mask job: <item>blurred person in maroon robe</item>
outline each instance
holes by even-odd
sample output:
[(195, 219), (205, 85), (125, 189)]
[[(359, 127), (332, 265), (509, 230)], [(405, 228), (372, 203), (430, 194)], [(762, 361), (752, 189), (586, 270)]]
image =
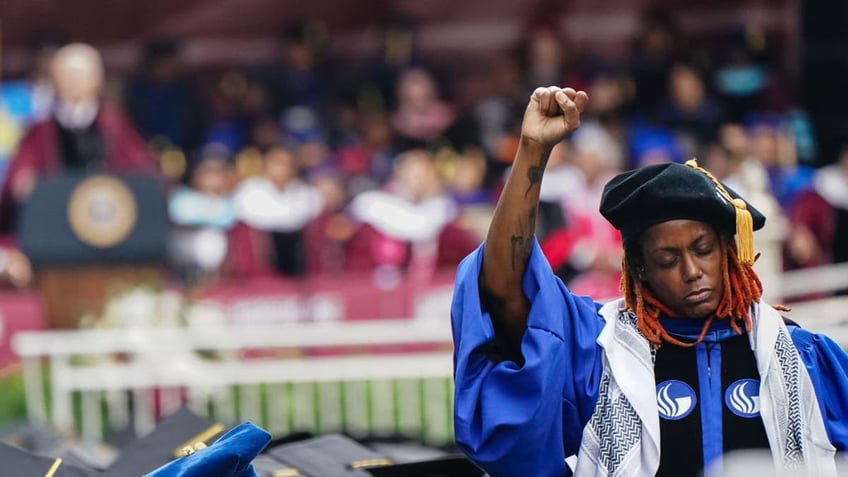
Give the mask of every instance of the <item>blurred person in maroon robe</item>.
[(842, 150), (838, 162), (822, 168), (816, 171), (811, 187), (798, 194), (787, 212), (790, 228), (785, 247), (785, 266), (789, 269), (812, 267), (833, 263), (848, 262), (848, 145)]
[(457, 115), (452, 105), (442, 98), (442, 93), (432, 73), (424, 68), (410, 68), (401, 73), (398, 80), (396, 92), (397, 103), (390, 120), (393, 131), (401, 147), (411, 148), (426, 145), (440, 137), (448, 134), (448, 130), (455, 122)]
[(399, 277), (403, 270), (412, 269), (423, 274), (428, 270), (457, 265), (464, 255), (475, 248), (478, 239), (473, 233), (457, 225), (458, 210), (456, 202), (445, 190), (436, 170), (432, 155), (425, 150), (415, 149), (401, 154), (396, 160), (394, 173), (388, 184), (381, 190), (364, 192), (353, 199), (348, 210), (350, 215), (361, 225), (347, 244), (346, 267), (351, 270), (371, 270), (385, 274), (395, 274)]
[(356, 179), (337, 169), (328, 167), (310, 174), (308, 178), (310, 184), (320, 192), (324, 206), (320, 214), (308, 224), (304, 231), (304, 241), (307, 245), (305, 252), (307, 264), (307, 270), (310, 275), (335, 275), (346, 270), (345, 258), (348, 241), (356, 231), (358, 225), (346, 214), (345, 209), (349, 203), (351, 185)]
[(99, 53), (90, 46), (78, 43), (65, 46), (56, 52), (50, 70), (56, 94), (52, 115), (32, 125), (24, 137), (10, 167), (0, 198), (0, 230), (9, 233), (14, 225), (16, 208), (27, 200), (38, 179), (67, 172), (91, 172), (96, 171), (119, 172), (152, 172), (156, 170), (155, 160), (148, 152), (143, 141), (125, 118), (116, 111), (101, 107), (100, 98), (104, 76), (103, 65)]
[(242, 181), (237, 187), (234, 197), (237, 223), (230, 235), (231, 243), (228, 260), (229, 271), (235, 277), (241, 278), (274, 275), (297, 277), (305, 275), (308, 271), (308, 245), (305, 240), (306, 231), (325, 208), (322, 192), (302, 179), (300, 157), (288, 147), (278, 144), (264, 153), (262, 174)]
[[(39, 179), (69, 172), (87, 172), (102, 171), (115, 173), (156, 171), (156, 162), (148, 152), (143, 141), (127, 120), (118, 112), (101, 106), (100, 98), (104, 77), (104, 70), (100, 54), (90, 45), (77, 43), (65, 46), (56, 51), (50, 66), (50, 74), (55, 90), (55, 98), (50, 116), (33, 124), (26, 133), (11, 164), (0, 194), (0, 233), (5, 234), (3, 240), (8, 246), (14, 241), (11, 236), (14, 231), (17, 209), (26, 202)], [(29, 277), (31, 273), (22, 273), (18, 278)], [(16, 283), (24, 283), (19, 278)]]

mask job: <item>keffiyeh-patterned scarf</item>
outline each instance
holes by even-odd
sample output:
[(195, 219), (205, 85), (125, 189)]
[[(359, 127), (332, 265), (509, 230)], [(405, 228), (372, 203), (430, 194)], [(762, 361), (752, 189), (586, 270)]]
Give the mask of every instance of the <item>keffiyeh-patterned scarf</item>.
[[(634, 314), (622, 311), (623, 299), (604, 305), (600, 312), (607, 322), (597, 341), (604, 350), (604, 365), (598, 399), (592, 416), (584, 429), (575, 471), (575, 476), (654, 476), (659, 468), (660, 456), (659, 416), (654, 386), (644, 383), (654, 383), (652, 348), (636, 327)], [(752, 309), (753, 332), (749, 335), (752, 349), (755, 353), (761, 378), (760, 395), (761, 412), (776, 468), (792, 471), (802, 471), (819, 476), (836, 476), (834, 448), (829, 442), (811, 379), (780, 315), (768, 305), (756, 303)]]

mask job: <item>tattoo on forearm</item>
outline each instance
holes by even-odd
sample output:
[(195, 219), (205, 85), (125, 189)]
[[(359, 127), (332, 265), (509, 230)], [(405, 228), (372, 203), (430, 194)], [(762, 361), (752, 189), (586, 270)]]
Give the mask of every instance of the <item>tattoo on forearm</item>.
[(515, 272), (519, 264), (522, 263), (521, 257), (522, 251), (525, 247), (525, 242), (527, 239), (527, 237), (519, 235), (514, 235), (511, 237), (512, 249), (512, 271)]
[(541, 182), (544, 172), (550, 156), (550, 152), (546, 152), (539, 158), (539, 162), (537, 165), (529, 166), (527, 169), (527, 176), (529, 183), (525, 193), (525, 198), (534, 185), (535, 185)]
[(518, 222), (517, 233), (511, 236), (512, 254), (512, 270), (517, 271), (519, 267), (524, 265), (529, 257), (532, 249), (537, 211), (536, 207), (532, 207), (529, 211), (526, 220), (519, 218)]
[(525, 198), (534, 185), (541, 182), (543, 175), (544, 170), (544, 166), (539, 165), (536, 165), (528, 167), (527, 172), (527, 177), (529, 181), (528, 187), (525, 192)]

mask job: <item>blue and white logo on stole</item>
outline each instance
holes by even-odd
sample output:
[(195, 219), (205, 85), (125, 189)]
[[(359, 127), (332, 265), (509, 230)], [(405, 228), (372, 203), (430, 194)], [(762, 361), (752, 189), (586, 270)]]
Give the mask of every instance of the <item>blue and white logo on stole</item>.
[(734, 382), (728, 387), (725, 393), (725, 402), (728, 408), (735, 414), (740, 417), (747, 418), (752, 418), (760, 416), (759, 381), (752, 379), (742, 379)]
[(682, 381), (676, 380), (670, 380), (660, 383), (657, 387), (657, 403), (660, 417), (669, 420), (678, 420), (684, 418), (690, 414), (695, 407), (697, 400), (695, 392), (689, 385)]

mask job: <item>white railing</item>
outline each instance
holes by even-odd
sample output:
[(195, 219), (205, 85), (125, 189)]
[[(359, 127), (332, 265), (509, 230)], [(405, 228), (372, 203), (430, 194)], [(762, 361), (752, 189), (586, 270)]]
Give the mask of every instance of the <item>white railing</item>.
[(29, 418), (36, 422), (47, 422), (61, 429), (77, 431), (88, 441), (101, 441), (104, 429), (119, 429), (130, 425), (141, 435), (152, 429), (158, 416), (167, 415), (185, 403), (197, 412), (228, 423), (251, 419), (278, 436), (293, 431), (333, 432), (346, 431), (355, 434), (405, 434), (432, 442), (448, 442), (452, 436), (452, 351), (449, 321), (444, 319), (436, 321), (394, 320), (324, 323), (301, 323), (282, 326), (91, 330), (20, 332), (14, 337), (13, 347), (22, 358)]
[(785, 298), (794, 298), (812, 294), (848, 289), (848, 263), (836, 264), (812, 268), (802, 269), (785, 272), (780, 276), (780, 285), (781, 295)]
[[(29, 419), (80, 432), (85, 440), (99, 441), (105, 429), (132, 426), (139, 435), (151, 430), (157, 418), (185, 404), (197, 411), (223, 421), (253, 420), (278, 435), (300, 430), (323, 432), (344, 431), (363, 434), (404, 433), (432, 442), (448, 442), (452, 435), (452, 346), (447, 311), (437, 319), (374, 320), (370, 321), (167, 328), (18, 332), (12, 346), (22, 359)], [(788, 316), (812, 331), (825, 333), (848, 348), (848, 296), (796, 303)], [(848, 264), (769, 275), (777, 289), (778, 300), (848, 288)], [(396, 351), (372, 352), (387, 345)]]

